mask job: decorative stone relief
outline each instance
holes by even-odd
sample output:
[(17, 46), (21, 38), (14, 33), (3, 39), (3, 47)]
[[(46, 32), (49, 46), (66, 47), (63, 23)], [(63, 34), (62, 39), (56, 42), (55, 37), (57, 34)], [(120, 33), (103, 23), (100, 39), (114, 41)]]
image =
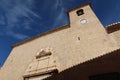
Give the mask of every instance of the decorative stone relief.
[(47, 49), (41, 49), (35, 56), (33, 60), (28, 66), (28, 67), (25, 72), (24, 76), (27, 77), (32, 76), (30, 75), (35, 75), (38, 74), (36, 75), (40, 74), (44, 74), (44, 73), (52, 71), (57, 70), (57, 67), (56, 60), (52, 54), (52, 50), (49, 48), (45, 48)]

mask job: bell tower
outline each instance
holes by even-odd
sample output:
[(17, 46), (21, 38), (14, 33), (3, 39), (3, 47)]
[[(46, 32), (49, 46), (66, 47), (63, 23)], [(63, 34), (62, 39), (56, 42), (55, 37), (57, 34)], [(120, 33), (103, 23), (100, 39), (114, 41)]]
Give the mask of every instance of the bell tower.
[[(71, 32), (70, 32), (75, 41), (74, 45), (75, 43), (75, 49), (79, 49), (78, 54), (76, 57), (79, 55), (80, 57), (81, 55), (85, 58), (80, 61), (84, 61), (83, 62), (91, 59), (95, 57), (97, 57), (107, 53), (115, 49), (115, 45), (113, 44), (112, 43), (110, 39), (109, 38), (108, 34), (103, 26), (93, 11), (91, 7), (91, 4), (89, 3), (88, 3), (81, 5), (82, 6), (76, 8), (69, 11), (68, 12), (70, 20), (70, 26)], [(77, 55), (77, 52), (75, 52), (76, 53)], [(76, 61), (77, 63), (77, 60)]]
[(81, 26), (79, 27), (86, 26), (86, 28), (91, 26), (93, 28), (91, 29), (96, 28), (98, 29), (98, 27), (100, 31), (101, 29), (103, 33), (104, 31), (106, 34), (106, 32), (103, 26), (93, 11), (90, 3), (85, 3), (87, 4), (84, 4), (80, 6), (69, 11), (68, 12), (70, 20), (70, 25), (71, 27), (76, 26)]

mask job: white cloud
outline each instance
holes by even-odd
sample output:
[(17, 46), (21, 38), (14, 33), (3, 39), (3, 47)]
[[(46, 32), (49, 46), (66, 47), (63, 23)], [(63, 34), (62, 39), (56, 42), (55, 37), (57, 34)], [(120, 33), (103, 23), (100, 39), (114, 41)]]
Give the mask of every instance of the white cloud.
[(19, 39), (23, 40), (29, 38), (29, 36), (23, 34), (15, 33), (14, 35), (10, 35), (13, 37), (17, 39)]
[(62, 23), (63, 24), (67, 24), (67, 19), (65, 14), (67, 13), (65, 12), (64, 8), (62, 8), (54, 21), (54, 22), (53, 26), (57, 26)]
[(4, 15), (0, 16), (0, 25), (5, 25), (6, 24)]
[(57, 0), (54, 6), (55, 8), (58, 7), (59, 7), (58, 13), (59, 12), (56, 16), (56, 18), (55, 18), (53, 26), (56, 27), (54, 26), (59, 26), (61, 24), (67, 24), (68, 22), (66, 15), (67, 14), (64, 6), (63, 7), (63, 3), (62, 0)]
[(30, 23), (26, 22), (24, 24), (23, 22), (24, 28), (24, 29), (29, 30), (33, 29), (32, 28), (31, 26), (30, 28)]
[[(32, 29), (31, 26), (30, 27), (32, 21), (34, 21), (33, 18), (34, 17), (40, 20), (41, 20), (41, 17), (34, 12), (33, 13), (32, 9), (35, 5), (34, 4), (34, 0), (1, 0), (0, 5), (0, 9), (4, 11), (3, 12), (6, 14), (2, 15), (0, 13), (0, 23), (1, 25), (5, 25), (4, 27), (6, 31), (3, 33), (5, 34), (9, 36), (11, 36), (18, 39), (23, 39), (29, 37), (21, 33), (16, 33), (15, 34), (14, 29), (16, 29), (16, 28), (29, 30)], [(23, 21), (25, 22), (24, 23), (23, 22), (21, 27), (21, 18), (22, 18), (25, 17), (28, 19)], [(2, 35), (2, 32), (0, 32), (1, 33)]]
[(16, 39), (18, 39), (23, 40), (29, 38), (29, 36), (23, 34), (17, 33), (10, 31), (6, 33), (8, 34), (8, 35)]

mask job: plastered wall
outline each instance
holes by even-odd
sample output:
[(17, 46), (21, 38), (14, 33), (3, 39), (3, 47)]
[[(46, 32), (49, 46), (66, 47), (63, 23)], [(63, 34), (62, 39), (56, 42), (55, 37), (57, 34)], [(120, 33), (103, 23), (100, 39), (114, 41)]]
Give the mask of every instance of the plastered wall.
[(118, 30), (109, 34), (110, 38), (114, 44), (118, 45), (120, 48), (120, 30)]
[[(48, 48), (48, 47), (52, 49), (52, 56), (56, 58), (56, 61), (58, 69), (60, 72), (68, 68), (81, 63), (83, 62), (102, 55), (112, 51), (118, 48), (118, 47), (111, 42), (111, 40), (109, 40), (109, 37), (102, 25), (93, 12), (89, 5), (87, 5), (80, 8), (78, 9), (83, 9), (85, 14), (77, 17), (76, 12), (77, 9), (69, 12), (70, 22), (70, 27), (55, 31), (52, 33), (48, 34), (44, 36), (38, 37), (37, 38), (24, 43), (24, 44), (19, 45), (14, 47), (4, 65), (1, 72), (2, 73), (0, 76), (0, 80), (23, 80), (23, 75), (28, 66), (33, 60), (33, 59), (36, 55), (39, 50), (40, 52), (40, 49), (44, 49)], [(80, 24), (80, 20), (82, 19), (86, 19), (87, 21), (88, 22), (84, 24)]]

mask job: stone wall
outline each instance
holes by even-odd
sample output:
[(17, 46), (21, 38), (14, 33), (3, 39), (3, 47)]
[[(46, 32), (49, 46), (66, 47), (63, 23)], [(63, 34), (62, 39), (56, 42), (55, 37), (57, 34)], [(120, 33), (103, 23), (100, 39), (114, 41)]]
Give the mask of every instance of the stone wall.
[[(52, 57), (56, 58), (55, 59), (56, 64), (57, 68), (59, 71), (60, 72), (73, 66), (84, 62), (91, 59), (102, 55), (112, 51), (118, 49), (118, 46), (114, 45), (109, 38), (109, 37), (103, 26), (100, 22), (96, 16), (93, 12), (90, 6), (88, 4), (68, 12), (69, 13), (70, 21), (70, 25), (64, 26), (64, 28), (62, 28), (49, 32), (46, 34), (40, 35), (36, 37), (29, 40), (23, 42), (13, 47), (13, 48), (2, 69), (2, 75), (0, 75), (0, 80), (23, 80), (23, 75), (24, 77), (25, 72), (29, 65), (34, 59), (34, 58), (38, 52), (42, 49), (50, 48), (52, 51)], [(80, 16), (77, 16), (76, 11), (80, 9), (82, 9), (84, 10), (84, 14)], [(84, 24), (81, 24), (80, 21), (84, 19), (88, 21)], [(47, 63), (43, 64), (41, 65), (47, 65), (45, 64)], [(35, 67), (37, 66), (32, 66)]]

